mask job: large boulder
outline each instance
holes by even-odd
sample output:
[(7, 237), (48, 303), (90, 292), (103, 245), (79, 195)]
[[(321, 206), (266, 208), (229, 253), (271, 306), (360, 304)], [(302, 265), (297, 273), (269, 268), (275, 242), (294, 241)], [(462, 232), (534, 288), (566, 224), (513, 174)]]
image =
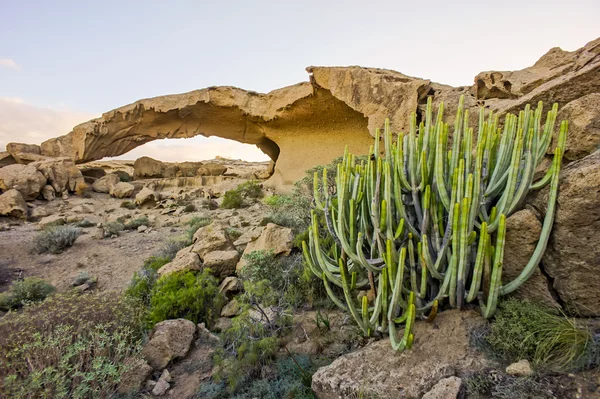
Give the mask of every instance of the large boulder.
[(261, 235), (255, 240), (248, 243), (240, 260), (237, 265), (237, 270), (243, 269), (247, 262), (244, 256), (254, 251), (272, 251), (274, 255), (282, 254), (287, 256), (291, 253), (294, 236), (292, 229), (280, 226), (269, 222), (266, 227), (262, 231)]
[(100, 167), (84, 167), (80, 169), (83, 176), (86, 177), (93, 177), (91, 178), (97, 179), (102, 177), (106, 175), (106, 171), (102, 168)]
[(203, 259), (204, 267), (210, 268), (215, 276), (222, 278), (229, 276), (235, 273), (236, 267), (240, 256), (237, 250), (226, 250), (224, 251), (214, 251), (206, 254)]
[[(531, 258), (541, 233), (542, 224), (531, 209), (523, 209), (510, 216), (506, 221), (506, 239), (502, 277), (503, 283), (507, 283), (518, 277)], [(512, 295), (518, 298), (525, 299), (550, 307), (558, 307), (559, 305), (550, 291), (548, 279), (544, 276), (538, 267), (532, 276), (517, 290)]]
[[(561, 173), (555, 220), (548, 246), (540, 264), (551, 279), (554, 292), (568, 311), (581, 316), (600, 316), (600, 233), (600, 154), (599, 150), (590, 155), (565, 167)], [(541, 213), (545, 213), (549, 189), (546, 188), (529, 200)]]
[(15, 189), (11, 189), (0, 195), (0, 216), (8, 216), (25, 219), (27, 218), (27, 204), (23, 198), (21, 193)]
[(143, 187), (135, 196), (135, 203), (140, 206), (147, 208), (151, 208), (155, 206), (161, 200), (161, 196), (159, 192), (154, 191), (147, 187)]
[(120, 182), (119, 176), (112, 174), (107, 174), (107, 175), (98, 179), (93, 183), (92, 188), (95, 192), (104, 193), (109, 193), (112, 187)]
[(125, 360), (126, 371), (121, 377), (117, 392), (122, 395), (129, 394), (138, 393), (144, 381), (149, 377), (153, 370), (153, 369), (147, 362), (142, 359), (136, 358), (129, 358)]
[(196, 326), (193, 322), (183, 319), (177, 319), (173, 320), (166, 320), (156, 324), (152, 330), (149, 341), (142, 350), (142, 354), (150, 366), (155, 370), (163, 370), (172, 361), (179, 358), (183, 358), (189, 350), (195, 335)]
[(5, 166), (11, 165), (16, 163), (16, 161), (12, 155), (9, 152), (5, 151), (0, 151), (0, 168), (4, 167)]
[(222, 251), (235, 250), (235, 249), (227, 231), (225, 226), (215, 222), (210, 224), (197, 230), (193, 238), (194, 244), (191, 250), (196, 253), (203, 259), (208, 253), (216, 251)]
[(160, 178), (164, 177), (166, 166), (166, 164), (162, 162), (146, 156), (136, 159), (134, 166), (134, 179), (156, 178)]
[[(6, 146), (6, 151), (11, 154), (17, 163), (24, 164), (31, 162), (31, 159), (35, 159), (34, 157), (37, 156), (39, 157), (41, 154), (41, 146), (33, 144), (15, 143), (8, 143)], [(33, 158), (30, 158), (31, 154)]]
[(38, 197), (43, 187), (46, 185), (47, 179), (35, 166), (29, 165), (15, 164), (0, 168), (0, 190), (6, 191), (12, 189), (18, 190), (26, 201), (33, 200)]
[(56, 193), (59, 195), (65, 192), (76, 192), (80, 186), (85, 185), (83, 176), (72, 160), (65, 158), (55, 158), (31, 163), (30, 165), (36, 167), (46, 178), (48, 184), (52, 186)]
[(157, 272), (159, 276), (162, 276), (181, 271), (196, 271), (201, 269), (202, 264), (197, 253), (191, 252), (189, 247), (178, 251), (174, 259), (170, 262), (161, 267)]
[(119, 182), (111, 187), (109, 191), (110, 195), (117, 198), (128, 198), (132, 196), (132, 195), (135, 190), (135, 186), (132, 184), (125, 182)]
[(484, 368), (487, 364), (485, 357), (469, 346), (469, 335), (471, 330), (485, 323), (484, 319), (474, 311), (449, 310), (439, 314), (433, 323), (418, 321), (414, 328), (415, 339), (412, 349), (399, 353), (391, 350), (389, 338), (374, 342), (355, 352), (342, 356), (329, 365), (321, 368), (312, 377), (312, 388), (319, 399), (339, 399), (351, 397), (358, 397), (360, 393), (379, 397), (402, 398), (421, 398), (441, 380), (453, 376), (460, 376), (468, 372), (476, 372)]
[(205, 163), (205, 164), (198, 168), (197, 169), (196, 175), (199, 176), (218, 176), (222, 175), (227, 171), (227, 167), (226, 166), (214, 163)]

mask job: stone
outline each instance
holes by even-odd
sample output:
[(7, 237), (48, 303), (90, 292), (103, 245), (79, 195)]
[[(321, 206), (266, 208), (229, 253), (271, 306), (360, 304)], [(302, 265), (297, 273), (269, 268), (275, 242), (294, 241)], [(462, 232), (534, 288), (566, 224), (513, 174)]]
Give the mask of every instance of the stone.
[[(510, 216), (506, 221), (506, 240), (502, 276), (503, 283), (506, 284), (518, 277), (529, 261), (532, 256), (541, 233), (542, 224), (531, 209), (523, 209)], [(549, 307), (561, 307), (553, 297), (549, 289), (549, 282), (538, 267), (530, 278), (517, 290), (511, 295), (521, 299), (525, 299)]]
[(193, 322), (183, 319), (176, 319), (174, 320), (167, 320), (157, 323), (152, 330), (149, 340), (142, 350), (142, 354), (150, 366), (155, 370), (162, 370), (172, 361), (179, 358), (183, 358), (187, 353), (193, 340), (196, 330), (196, 326)]
[(240, 308), (239, 304), (236, 299), (233, 299), (225, 305), (221, 311), (221, 317), (226, 317), (230, 318), (236, 316), (240, 310)]
[(13, 143), (7, 143), (6, 146), (6, 151), (14, 158), (17, 163), (22, 164), (28, 164), (28, 155), (41, 155), (41, 146), (33, 144)]
[(532, 375), (533, 371), (529, 362), (527, 359), (522, 359), (515, 363), (513, 363), (506, 367), (506, 373), (513, 376), (520, 377), (526, 377)]
[(212, 222), (212, 223), (197, 230), (193, 237), (193, 243), (192, 251), (198, 254), (203, 259), (208, 253), (216, 251), (222, 251), (235, 250), (230, 238), (224, 226), (216, 222)]
[(227, 330), (232, 327), (233, 323), (232, 319), (228, 317), (220, 317), (216, 322), (214, 326), (214, 330), (218, 332), (221, 332)]
[(215, 251), (207, 253), (203, 258), (204, 268), (210, 268), (215, 276), (222, 278), (229, 276), (235, 273), (236, 267), (240, 256), (237, 250), (228, 250), (224, 251)]
[(162, 162), (146, 156), (136, 159), (134, 166), (134, 179), (159, 178), (166, 177), (168, 176), (164, 176), (166, 165)]
[(183, 271), (190, 271), (201, 270), (202, 264), (197, 253), (191, 252), (189, 248), (185, 248), (179, 251), (178, 251), (174, 259), (170, 262), (161, 267), (157, 272), (159, 276), (167, 275), (174, 272)]
[(209, 331), (206, 327), (204, 322), (197, 325), (197, 331), (198, 339), (195, 344), (198, 346), (205, 344), (214, 345), (220, 342), (220, 338)]
[(0, 168), (17, 163), (16, 161), (10, 153), (6, 151), (0, 151)]
[(45, 228), (63, 225), (66, 223), (65, 217), (57, 215), (53, 215), (45, 217), (38, 222), (38, 226), (42, 229), (47, 229)]
[(80, 171), (71, 159), (63, 157), (61, 158), (53, 158), (41, 161), (31, 163), (30, 165), (35, 167), (47, 178), (47, 184), (51, 185), (57, 194), (62, 194), (66, 192), (75, 192), (78, 186), (85, 184), (84, 178)]
[(51, 185), (45, 185), (42, 189), (41, 193), (45, 200), (49, 202), (54, 200), (56, 196), (56, 193), (54, 189)]
[(110, 195), (117, 198), (127, 198), (131, 197), (135, 189), (135, 186), (129, 183), (125, 182), (119, 182), (112, 186), (109, 191)]
[(488, 362), (483, 355), (469, 345), (469, 336), (471, 329), (482, 326), (486, 322), (476, 311), (447, 310), (438, 314), (434, 322), (417, 321), (414, 328), (415, 341), (412, 348), (401, 353), (392, 350), (388, 339), (373, 342), (354, 352), (342, 356), (329, 365), (318, 369), (312, 379), (312, 388), (319, 399), (336, 399), (357, 396), (361, 392), (366, 395), (373, 394), (379, 397), (408, 398), (420, 398), (432, 389), (437, 382), (445, 378), (456, 376), (461, 377), (461, 373), (476, 373), (488, 366)]
[(142, 233), (145, 232), (148, 228), (148, 226), (142, 225), (138, 227), (137, 230), (138, 233)]
[(141, 206), (145, 208), (153, 208), (161, 199), (161, 194), (147, 187), (143, 187), (140, 192), (136, 193), (135, 200), (136, 205)]
[(40, 193), (42, 189), (46, 184), (47, 180), (44, 176), (35, 166), (29, 165), (14, 164), (0, 168), (0, 190), (5, 191), (12, 189), (19, 191), (25, 200), (28, 201), (36, 199)]
[(119, 176), (112, 174), (107, 174), (107, 175), (98, 179), (92, 184), (92, 188), (95, 192), (102, 193), (109, 193), (112, 187), (120, 182)]
[(159, 379), (161, 379), (169, 383), (172, 381), (171, 375), (170, 374), (168, 370), (169, 369), (164, 369)]
[(224, 278), (224, 280), (220, 284), (219, 289), (219, 293), (230, 300), (233, 296), (233, 295), (239, 292), (243, 289), (243, 285), (240, 279), (234, 276), (229, 276)]
[(422, 399), (456, 399), (459, 395), (462, 382), (461, 378), (456, 377), (452, 376), (441, 380), (428, 392), (424, 395)]
[[(596, 151), (600, 146), (600, 92), (585, 95), (569, 103), (560, 109), (557, 117), (557, 121), (568, 120), (569, 122), (568, 136), (564, 158), (571, 161), (580, 159)], [(559, 129), (555, 129), (555, 136), (552, 144), (547, 151), (554, 154), (554, 148), (556, 147)]]
[(14, 189), (10, 189), (2, 194), (0, 194), (0, 215), (5, 216), (9, 216), (22, 219), (26, 219), (28, 214), (28, 209), (27, 204), (23, 198), (22, 194), (18, 190)]
[(162, 379), (159, 379), (156, 384), (152, 390), (152, 394), (156, 396), (161, 396), (165, 394), (170, 388), (170, 384), (166, 381)]
[(103, 168), (99, 167), (82, 167), (80, 170), (83, 176), (86, 177), (92, 177), (96, 179), (100, 178), (106, 175), (106, 172)]
[(205, 164), (198, 168), (196, 174), (198, 176), (218, 176), (223, 175), (227, 171), (227, 167), (226, 166), (214, 163), (205, 163)]
[(153, 370), (151, 366), (147, 362), (142, 359), (136, 358), (129, 358), (125, 360), (125, 366), (127, 367), (127, 371), (122, 376), (117, 391), (120, 394), (137, 393), (146, 379), (149, 377)]
[(239, 271), (244, 267), (247, 262), (244, 256), (254, 251), (272, 251), (274, 255), (282, 254), (286, 256), (290, 254), (294, 237), (293, 232), (291, 228), (283, 227), (269, 222), (258, 238), (254, 241), (248, 243), (240, 260), (237, 265), (236, 269)]
[(83, 217), (79, 215), (68, 215), (65, 219), (65, 220), (67, 224), (72, 223), (77, 223), (82, 221), (83, 219)]
[(263, 226), (256, 226), (245, 231), (234, 243), (235, 246), (238, 247), (244, 246), (248, 244), (248, 243), (257, 239), (261, 235), (264, 228)]

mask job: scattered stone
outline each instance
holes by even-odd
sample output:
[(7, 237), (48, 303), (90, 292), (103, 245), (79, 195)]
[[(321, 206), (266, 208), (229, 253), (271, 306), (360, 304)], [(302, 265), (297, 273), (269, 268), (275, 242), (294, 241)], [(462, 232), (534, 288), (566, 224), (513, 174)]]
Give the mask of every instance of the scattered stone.
[(135, 185), (125, 182), (119, 182), (112, 186), (109, 191), (110, 195), (117, 198), (130, 198), (133, 193), (135, 189)]
[(145, 232), (148, 228), (148, 226), (142, 225), (138, 227), (137, 230), (138, 233), (142, 233)]
[(147, 362), (142, 359), (136, 358), (129, 358), (125, 360), (125, 365), (128, 369), (121, 377), (120, 383), (117, 391), (121, 394), (125, 394), (133, 392), (138, 392), (145, 380), (149, 377), (152, 372), (152, 367), (147, 364)]
[(223, 308), (221, 311), (221, 316), (230, 318), (236, 316), (239, 312), (240, 308), (239, 304), (236, 299), (233, 299), (227, 303)]
[(237, 264), (236, 268), (238, 271), (243, 268), (247, 262), (243, 256), (251, 252), (263, 250), (266, 251), (272, 251), (274, 255), (284, 254), (285, 256), (289, 255), (292, 249), (292, 244), (294, 236), (292, 229), (280, 226), (272, 223), (268, 223), (257, 240), (248, 243), (240, 260)]
[(66, 192), (76, 192), (79, 187), (85, 186), (85, 182), (82, 174), (75, 164), (70, 158), (64, 157), (58, 158), (50, 158), (40, 161), (31, 163), (30, 165), (35, 167), (44, 175), (47, 180), (47, 184), (51, 185), (56, 193), (63, 196), (63, 199)]
[(159, 379), (161, 379), (169, 383), (172, 381), (171, 375), (170, 374), (168, 370), (169, 369), (164, 369)]
[(159, 379), (156, 384), (152, 390), (152, 394), (156, 396), (161, 396), (165, 394), (168, 390), (170, 388), (170, 384), (166, 381), (162, 379)]
[(195, 252), (190, 252), (189, 248), (184, 248), (177, 253), (175, 258), (170, 262), (161, 267), (157, 272), (159, 276), (162, 276), (170, 274), (174, 272), (183, 271), (189, 271), (200, 270), (202, 266), (199, 256)]
[(462, 382), (461, 378), (453, 376), (441, 380), (428, 392), (424, 395), (422, 399), (456, 399), (459, 395)]
[(109, 174), (101, 178), (100, 178), (93, 183), (92, 188), (95, 192), (102, 193), (109, 193), (112, 187), (120, 182), (119, 176), (113, 174)]
[(42, 189), (46, 184), (47, 180), (44, 176), (35, 166), (29, 165), (14, 164), (0, 168), (0, 190), (7, 191), (11, 189), (15, 189), (20, 192), (24, 200), (28, 201), (36, 199), (40, 193)]
[(23, 198), (22, 194), (18, 190), (14, 189), (11, 189), (0, 195), (0, 215), (5, 216), (9, 216), (17, 218), (26, 219), (28, 214), (28, 209), (27, 204)]
[(212, 345), (216, 344), (220, 342), (220, 338), (217, 336), (211, 333), (206, 327), (204, 321), (203, 323), (199, 323), (197, 326), (198, 339), (196, 342), (197, 347), (198, 345), (207, 343)]
[(507, 374), (518, 377), (524, 377), (532, 375), (533, 371), (529, 362), (527, 359), (522, 359), (515, 363), (510, 364), (505, 370)]
[(41, 193), (45, 200), (49, 202), (54, 200), (56, 196), (56, 193), (54, 189), (51, 185), (45, 185), (42, 189)]
[(70, 215), (65, 218), (66, 223), (77, 223), (83, 220), (83, 217), (79, 215)]
[(152, 391), (158, 382), (151, 380), (147, 380), (145, 386), (145, 390), (149, 392), (153, 392)]
[(135, 195), (135, 201), (136, 205), (141, 206), (147, 208), (153, 208), (161, 200), (161, 196), (159, 192), (154, 191), (147, 187), (143, 187), (141, 191)]
[(198, 254), (203, 259), (208, 253), (216, 251), (222, 251), (235, 250), (234, 246), (230, 239), (225, 227), (215, 222), (214, 222), (206, 226), (201, 228), (195, 233), (193, 238), (194, 244), (192, 248), (192, 251)]
[(209, 268), (212, 270), (215, 276), (222, 278), (229, 276), (235, 272), (239, 258), (239, 254), (237, 250), (229, 250), (225, 251), (214, 251), (205, 255), (203, 259), (204, 267)]
[(193, 322), (183, 319), (176, 319), (174, 320), (166, 320), (155, 325), (150, 335), (150, 339), (143, 349), (142, 354), (147, 361), (154, 370), (163, 370), (172, 360), (184, 357), (187, 353), (193, 340), (196, 330), (196, 326)]

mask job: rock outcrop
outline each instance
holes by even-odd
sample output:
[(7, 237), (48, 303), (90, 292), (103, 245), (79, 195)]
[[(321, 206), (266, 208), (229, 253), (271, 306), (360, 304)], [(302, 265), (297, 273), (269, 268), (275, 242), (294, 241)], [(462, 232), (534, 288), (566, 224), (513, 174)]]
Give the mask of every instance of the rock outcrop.
[(183, 319), (176, 319), (174, 320), (166, 320), (156, 324), (152, 330), (149, 341), (142, 350), (142, 354), (150, 366), (155, 370), (163, 370), (172, 360), (184, 357), (190, 348), (196, 331), (196, 326), (193, 322)]
[(35, 166), (29, 165), (15, 164), (0, 168), (0, 190), (6, 191), (8, 190), (15, 189), (20, 192), (24, 199), (28, 201), (33, 200), (39, 195), (43, 187), (46, 185), (47, 179)]
[(0, 195), (0, 216), (8, 216), (25, 219), (27, 218), (27, 205), (22, 195), (17, 189), (11, 189)]

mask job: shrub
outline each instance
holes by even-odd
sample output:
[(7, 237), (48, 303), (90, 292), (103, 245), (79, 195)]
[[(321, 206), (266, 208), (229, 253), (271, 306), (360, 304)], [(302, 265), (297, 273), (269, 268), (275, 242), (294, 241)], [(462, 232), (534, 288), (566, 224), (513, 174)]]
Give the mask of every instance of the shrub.
[(88, 228), (96, 226), (96, 223), (93, 222), (86, 219), (83, 220), (76, 224), (77, 227), (84, 228)]
[(24, 280), (13, 282), (8, 291), (0, 294), (0, 309), (5, 310), (15, 309), (29, 303), (42, 301), (55, 291), (55, 287), (48, 283), (42, 279), (34, 277), (26, 277)]
[(211, 274), (209, 269), (205, 269), (200, 273), (196, 274), (192, 272), (177, 272), (164, 276), (157, 281), (150, 294), (150, 305), (148, 319), (150, 327), (159, 322), (168, 319), (185, 318), (195, 323), (204, 322), (209, 326), (220, 313), (224, 298), (218, 293), (218, 280)]
[(236, 228), (230, 227), (226, 229), (227, 233), (231, 239), (233, 241), (237, 240), (242, 234), (242, 232)]
[(297, 234), (306, 230), (310, 224), (310, 215), (311, 201), (310, 197), (303, 195), (297, 190), (291, 195), (274, 195), (264, 202), (270, 207), (271, 211), (267, 216), (265, 222), (269, 222), (294, 229), (292, 230)]
[(85, 197), (89, 190), (89, 187), (87, 183), (81, 181), (76, 184), (75, 190), (75, 194), (80, 196), (84, 196)]
[(202, 207), (206, 208), (210, 210), (214, 210), (219, 208), (219, 206), (217, 202), (212, 199), (203, 199), (202, 202)]
[(147, 307), (150, 303), (150, 299), (152, 290), (157, 280), (158, 276), (157, 271), (163, 266), (171, 261), (171, 258), (161, 257), (151, 257), (145, 261), (142, 267), (139, 271), (135, 272), (131, 282), (125, 293), (126, 296), (139, 301)]
[(191, 241), (186, 238), (188, 237), (178, 237), (180, 238), (170, 239), (165, 243), (154, 253), (154, 257), (161, 258), (166, 258), (170, 260), (174, 259), (178, 251), (190, 245)]
[(239, 185), (236, 189), (242, 196), (244, 198), (250, 198), (255, 199), (262, 198), (264, 195), (261, 185), (254, 180), (250, 180)]
[(105, 224), (103, 229), (104, 231), (104, 236), (106, 237), (110, 237), (114, 235), (119, 235), (119, 233), (126, 229), (123, 223), (119, 221), (114, 221), (106, 224)]
[(89, 273), (88, 271), (82, 271), (76, 276), (71, 285), (74, 287), (76, 287), (84, 284), (95, 285), (97, 281), (97, 278)]
[(242, 207), (243, 203), (243, 199), (242, 195), (239, 191), (235, 190), (230, 190), (225, 192), (222, 203), (221, 204), (221, 208), (228, 209), (237, 209)]
[(129, 368), (124, 359), (139, 356), (141, 335), (139, 309), (113, 293), (70, 295), (55, 295), (38, 305), (28, 307), (22, 312), (7, 314), (0, 322), (0, 396), (20, 398), (38, 397), (55, 398), (72, 398), (110, 397), (115, 391), (122, 376)]
[(186, 234), (189, 242), (191, 245), (193, 237), (199, 228), (204, 227), (210, 224), (211, 223), (211, 219), (207, 217), (201, 217), (195, 216), (197, 217), (194, 217), (186, 223), (188, 227), (187, 231), (186, 229)]
[(39, 233), (34, 239), (34, 248), (39, 253), (51, 252), (52, 253), (59, 253), (63, 251), (68, 247), (72, 246), (81, 233), (80, 229), (70, 226), (53, 226)]
[(134, 202), (126, 200), (121, 202), (120, 207), (123, 208), (131, 210), (136, 209), (136, 206)]
[(486, 339), (496, 354), (506, 359), (516, 360), (524, 358), (531, 360), (536, 367), (558, 370), (570, 370), (591, 367), (598, 364), (600, 359), (595, 354), (599, 345), (593, 338), (589, 330), (578, 325), (576, 321), (565, 316), (554, 309), (549, 309), (536, 304), (512, 299), (508, 299), (502, 303)]
[(184, 212), (189, 213), (197, 211), (195, 205), (191, 204), (187, 204), (184, 208)]
[(127, 230), (135, 230), (139, 227), (143, 225), (148, 226), (150, 225), (149, 219), (145, 216), (138, 218), (124, 223), (124, 229)]

